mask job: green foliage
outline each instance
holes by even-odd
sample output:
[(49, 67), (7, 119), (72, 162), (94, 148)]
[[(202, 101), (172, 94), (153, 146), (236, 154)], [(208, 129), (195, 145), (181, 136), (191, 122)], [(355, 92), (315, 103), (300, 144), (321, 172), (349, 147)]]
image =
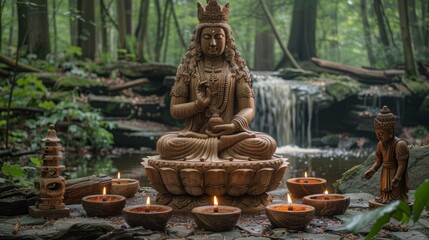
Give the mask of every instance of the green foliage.
[[(404, 223), (408, 223), (411, 216), (411, 209), (405, 202), (401, 200), (402, 201), (396, 201), (384, 206), (368, 212), (363, 212), (356, 215), (347, 220), (345, 224), (342, 229), (349, 231), (357, 232), (365, 227), (369, 224), (373, 223), (370, 232), (366, 237), (366, 239), (370, 239), (376, 235), (385, 224), (389, 222), (391, 218), (393, 218)], [(426, 179), (424, 183), (419, 186), (414, 197), (415, 197), (413, 208), (413, 217), (414, 223), (417, 222), (421, 215), (421, 213), (424, 208), (429, 209), (429, 179)]]
[(30, 157), (30, 161), (36, 165), (37, 166), (39, 166), (43, 164), (43, 160), (37, 157)]
[(20, 187), (28, 187), (33, 185), (33, 183), (32, 182), (28, 180), (26, 170), (34, 170), (34, 168), (28, 167), (25, 168), (15, 164), (11, 164), (7, 162), (5, 162), (2, 167), (1, 170), (3, 174), (4, 174), (6, 178), (0, 178), (0, 182), (9, 182), (14, 184)]

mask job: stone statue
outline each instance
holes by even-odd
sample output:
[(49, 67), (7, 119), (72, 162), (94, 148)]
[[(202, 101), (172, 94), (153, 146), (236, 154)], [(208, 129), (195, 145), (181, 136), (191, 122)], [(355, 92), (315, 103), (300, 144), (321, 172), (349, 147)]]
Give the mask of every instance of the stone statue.
[(271, 159), (276, 149), (276, 143), (273, 138), (263, 133), (252, 132), (249, 127), (249, 123), (254, 119), (254, 98), (249, 71), (244, 60), (240, 56), (233, 38), (231, 29), (227, 23), (229, 12), (228, 3), (222, 9), (215, 0), (210, 0), (205, 10), (198, 2), (198, 18), (200, 22), (195, 29), (190, 46), (178, 68), (174, 85), (171, 91), (171, 106), (170, 111), (172, 116), (177, 119), (186, 119), (187, 121), (184, 129), (177, 132), (171, 132), (161, 137), (157, 143), (157, 150), (162, 159), (169, 159), (189, 161), (216, 161), (220, 158), (228, 160), (256, 160)]
[(387, 106), (383, 106), (376, 118), (374, 120), (374, 127), (378, 142), (375, 155), (375, 162), (367, 172), (366, 171), (364, 177), (369, 180), (382, 165), (380, 180), (380, 196), (375, 199), (374, 206), (389, 203), (396, 200), (403, 200), (407, 203), (409, 201), (407, 193), (408, 191), (408, 180), (407, 169), (409, 153), (407, 143), (402, 139), (395, 137), (396, 123), (396, 118)]
[(197, 206), (210, 205), (212, 196), (218, 196), (220, 204), (234, 205), (243, 209), (250, 208), (260, 208), (270, 203), (272, 198), (265, 192), (273, 190), (279, 185), (287, 166), (285, 159), (274, 155), (276, 143), (273, 138), (263, 133), (251, 131), (248, 124), (254, 119), (254, 95), (251, 85), (250, 74), (245, 62), (240, 56), (233, 38), (231, 29), (227, 22), (229, 17), (229, 4), (222, 6), (215, 0), (208, 0), (205, 8), (198, 2), (198, 16), (199, 22), (194, 31), (191, 43), (178, 68), (174, 84), (171, 91), (171, 101), (170, 112), (173, 117), (179, 119), (186, 119), (186, 126), (180, 131), (168, 132), (157, 141), (158, 156), (150, 156), (144, 159), (145, 172), (153, 188), (159, 192), (156, 201), (161, 204), (168, 205), (178, 210), (186, 211)]

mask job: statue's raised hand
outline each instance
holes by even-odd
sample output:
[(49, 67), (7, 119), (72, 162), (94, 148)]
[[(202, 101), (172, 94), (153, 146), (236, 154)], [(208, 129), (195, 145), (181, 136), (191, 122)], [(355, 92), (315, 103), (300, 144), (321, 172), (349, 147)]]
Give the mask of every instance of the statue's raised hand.
[(195, 103), (196, 105), (197, 111), (202, 111), (208, 107), (211, 101), (211, 92), (208, 85), (207, 81), (203, 81), (198, 84), (197, 94), (197, 98)]

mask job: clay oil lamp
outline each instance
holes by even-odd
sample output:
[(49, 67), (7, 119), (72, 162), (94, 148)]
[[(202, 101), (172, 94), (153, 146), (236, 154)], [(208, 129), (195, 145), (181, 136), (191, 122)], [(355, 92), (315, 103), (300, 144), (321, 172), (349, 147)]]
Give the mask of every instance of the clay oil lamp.
[(154, 230), (163, 230), (168, 222), (172, 215), (172, 208), (168, 206), (160, 205), (151, 205), (149, 196), (147, 199), (145, 205), (140, 205), (130, 206), (123, 209), (123, 216), (127, 224), (131, 227), (142, 226), (146, 229)]
[(127, 198), (133, 197), (137, 192), (139, 188), (139, 183), (138, 181), (134, 179), (124, 178), (120, 178), (120, 172), (118, 172), (117, 179), (112, 179), (111, 192), (112, 194), (121, 195)]
[(93, 216), (102, 217), (120, 215), (126, 203), (126, 198), (120, 195), (106, 194), (106, 186), (103, 189), (103, 194), (93, 195), (86, 196), (82, 198), (82, 205), (84, 209), (88, 216), (92, 217)]
[(194, 217), (196, 223), (199, 228), (210, 231), (218, 232), (231, 230), (236, 224), (239, 218), (242, 210), (236, 207), (228, 206), (219, 206), (218, 201), (216, 195), (214, 198), (214, 204), (210, 206), (203, 206), (197, 207), (192, 209), (192, 213)]
[(294, 198), (303, 198), (304, 196), (323, 193), (323, 192), (326, 188), (326, 180), (322, 178), (308, 177), (307, 176), (307, 172), (305, 172), (305, 174), (304, 178), (300, 177), (301, 178), (294, 178), (288, 179), (286, 184), (288, 189)]
[(288, 200), (288, 204), (274, 204), (266, 206), (265, 211), (266, 214), (274, 229), (275, 228), (286, 228), (292, 230), (304, 230), (305, 228), (311, 221), (315, 216), (315, 208), (312, 206), (301, 204), (293, 204), (289, 193), (287, 196)]
[(327, 217), (335, 215), (339, 215), (343, 214), (347, 210), (350, 203), (350, 197), (338, 194), (328, 194), (327, 189), (324, 194), (317, 194), (305, 196), (302, 201), (304, 205), (305, 204), (313, 206), (315, 209), (317, 216)]

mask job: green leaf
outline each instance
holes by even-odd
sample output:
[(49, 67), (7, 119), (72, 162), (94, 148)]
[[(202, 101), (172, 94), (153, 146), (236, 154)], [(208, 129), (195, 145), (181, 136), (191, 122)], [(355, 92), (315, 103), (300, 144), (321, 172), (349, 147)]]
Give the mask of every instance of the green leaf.
[(400, 201), (396, 201), (389, 204), (371, 211), (365, 212), (360, 213), (355, 215), (346, 221), (345, 225), (340, 228), (347, 231), (358, 232), (364, 228), (369, 225), (374, 221), (377, 220), (375, 224), (372, 227), (370, 232), (367, 237), (368, 238), (376, 235), (378, 231), (382, 228), (384, 224), (388, 222), (390, 218), (397, 209), (400, 204)]
[(37, 157), (30, 157), (30, 161), (36, 165), (37, 166), (38, 166), (42, 165), (43, 161), (43, 160)]
[(25, 172), (22, 168), (21, 166), (17, 165), (12, 165), (6, 162), (5, 162), (2, 167), (2, 171), (5, 175), (13, 177), (23, 177), (25, 176)]
[(424, 207), (426, 206), (426, 209), (429, 205), (429, 179), (426, 179), (418, 188), (416, 191), (415, 196), (415, 200), (413, 208), (414, 215), (413, 217), (414, 223), (417, 222), (422, 212)]

